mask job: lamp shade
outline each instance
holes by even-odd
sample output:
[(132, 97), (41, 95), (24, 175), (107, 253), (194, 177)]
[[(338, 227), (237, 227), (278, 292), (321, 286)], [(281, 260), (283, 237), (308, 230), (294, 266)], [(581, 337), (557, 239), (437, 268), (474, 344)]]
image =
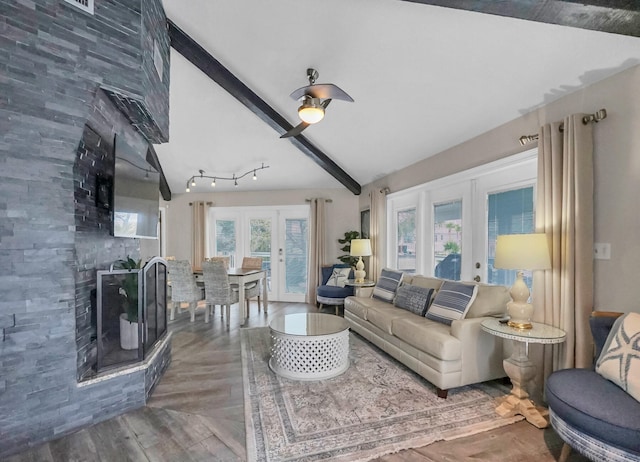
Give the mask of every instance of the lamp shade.
[(370, 256), (372, 253), (371, 248), (370, 239), (352, 239), (350, 243), (350, 256)]
[(523, 234), (501, 235), (497, 236), (494, 267), (500, 269), (539, 270), (551, 268), (548, 240), (546, 234), (542, 233), (534, 233), (532, 234)]

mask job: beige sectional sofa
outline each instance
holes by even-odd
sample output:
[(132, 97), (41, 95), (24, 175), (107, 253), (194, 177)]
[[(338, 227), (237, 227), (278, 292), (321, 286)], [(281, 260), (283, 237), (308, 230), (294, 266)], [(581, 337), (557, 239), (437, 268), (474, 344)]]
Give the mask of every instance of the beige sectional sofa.
[[(358, 296), (346, 297), (344, 307), (345, 319), (353, 330), (423, 377), (437, 387), (438, 396), (446, 398), (448, 389), (506, 376), (502, 364), (503, 356), (502, 340), (481, 330), (481, 322), (489, 316), (502, 316), (506, 311), (506, 305), (510, 298), (507, 287), (478, 284), (477, 294), (464, 319), (455, 320), (449, 325), (431, 320), (371, 296), (373, 289), (360, 289)], [(444, 280), (435, 278), (405, 274), (402, 283), (438, 290)]]

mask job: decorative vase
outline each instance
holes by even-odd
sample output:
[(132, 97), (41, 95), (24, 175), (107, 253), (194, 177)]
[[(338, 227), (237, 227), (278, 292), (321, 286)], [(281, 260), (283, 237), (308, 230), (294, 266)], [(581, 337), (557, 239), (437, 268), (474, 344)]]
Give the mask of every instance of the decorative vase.
[(126, 313), (122, 313), (120, 316), (120, 344), (122, 349), (127, 350), (132, 350), (138, 348), (138, 322), (129, 322)]

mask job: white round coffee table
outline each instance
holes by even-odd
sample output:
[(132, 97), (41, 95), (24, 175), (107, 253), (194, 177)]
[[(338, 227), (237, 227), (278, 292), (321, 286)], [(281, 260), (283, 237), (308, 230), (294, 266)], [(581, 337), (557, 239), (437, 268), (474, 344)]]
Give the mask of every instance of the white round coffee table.
[(328, 314), (312, 313), (285, 314), (274, 318), (269, 325), (272, 339), (271, 358), (269, 362), (270, 368), (277, 374), (286, 378), (298, 380), (320, 380), (335, 377), (345, 372), (349, 366), (349, 331), (347, 323), (343, 318)]

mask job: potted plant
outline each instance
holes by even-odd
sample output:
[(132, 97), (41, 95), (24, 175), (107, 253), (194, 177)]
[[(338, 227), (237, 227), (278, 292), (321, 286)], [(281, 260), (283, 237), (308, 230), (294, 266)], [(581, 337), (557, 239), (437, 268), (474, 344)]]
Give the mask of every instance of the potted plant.
[[(123, 274), (119, 290), (119, 294), (122, 296), (123, 304), (123, 312), (120, 316), (120, 340), (121, 348), (125, 350), (138, 349), (138, 306), (139, 302), (138, 297), (138, 283), (139, 273)], [(141, 267), (141, 260), (136, 261), (127, 256), (127, 259), (117, 261), (114, 267), (131, 271)]]
[(339, 249), (347, 254), (337, 257), (343, 263), (348, 264), (352, 267), (355, 267), (358, 257), (354, 257), (350, 255), (351, 243), (351, 239), (358, 239), (361, 234), (357, 231), (348, 231), (344, 233), (344, 239), (338, 239), (338, 242), (344, 246)]

